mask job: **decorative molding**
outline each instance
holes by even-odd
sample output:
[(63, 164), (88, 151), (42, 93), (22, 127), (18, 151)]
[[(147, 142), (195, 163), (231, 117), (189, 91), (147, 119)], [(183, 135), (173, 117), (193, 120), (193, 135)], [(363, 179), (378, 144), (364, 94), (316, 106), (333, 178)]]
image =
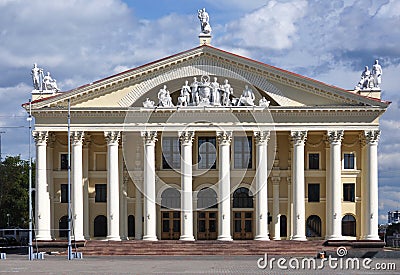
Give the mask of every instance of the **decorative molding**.
[(36, 145), (46, 145), (49, 136), (49, 132), (47, 131), (33, 131), (32, 134), (35, 141)]
[(339, 143), (340, 144), (343, 139), (344, 133), (344, 131), (342, 130), (336, 130), (332, 131), (328, 131), (327, 136), (328, 140), (330, 144), (337, 143)]
[(273, 183), (273, 185), (279, 185), (281, 180), (281, 178), (279, 177), (272, 177), (272, 179), (271, 179)]
[(307, 131), (291, 131), (290, 136), (291, 136), (291, 140), (294, 145), (304, 145), (305, 141), (306, 143), (307, 135)]
[(260, 144), (261, 145), (267, 145), (269, 140), (270, 140), (270, 131), (254, 131), (254, 136), (256, 144), (256, 145)]
[(218, 131), (216, 135), (217, 135), (217, 139), (219, 143), (219, 144), (224, 145), (229, 145), (232, 139), (232, 131)]
[(78, 145), (76, 144), (82, 144), (84, 136), (84, 132), (82, 131), (72, 131), (70, 134), (70, 136), (72, 144)]
[(180, 131), (179, 133), (178, 131), (180, 142), (181, 140), (181, 144), (186, 145), (191, 145), (193, 141), (194, 135), (194, 131)]
[(141, 136), (143, 139), (145, 144), (148, 145), (154, 145), (157, 140), (157, 132), (155, 131), (141, 131)]
[(120, 132), (118, 131), (105, 131), (104, 134), (105, 139), (108, 145), (116, 143), (118, 144), (120, 137)]
[(379, 140), (381, 131), (379, 130), (371, 130), (367, 131), (364, 131), (364, 136), (366, 144), (377, 144)]
[(83, 141), (83, 146), (85, 147), (89, 147), (92, 142), (92, 138), (91, 140), (92, 135), (88, 133), (85, 133)]

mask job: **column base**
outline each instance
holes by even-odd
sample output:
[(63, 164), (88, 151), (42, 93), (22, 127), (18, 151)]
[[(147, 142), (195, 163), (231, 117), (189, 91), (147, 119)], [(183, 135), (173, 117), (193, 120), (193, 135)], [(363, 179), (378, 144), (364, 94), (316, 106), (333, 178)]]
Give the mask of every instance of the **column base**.
[(270, 239), (268, 235), (267, 236), (265, 235), (258, 235), (256, 236), (255, 236), (254, 240), (261, 241), (270, 241)]
[(281, 240), (281, 239), (280, 235), (279, 237), (273, 237), (273, 240)]
[(107, 236), (107, 240), (110, 241), (121, 241), (121, 237), (119, 236)]
[(232, 237), (229, 235), (221, 235), (219, 236), (218, 236), (217, 240), (220, 241), (233, 241)]
[(85, 237), (83, 235), (81, 236), (75, 236), (71, 235), (71, 240), (78, 241), (85, 241)]
[(364, 236), (360, 239), (365, 240), (381, 240), (378, 235), (367, 235), (365, 236)]
[(86, 240), (90, 240), (91, 239), (90, 236), (84, 236), (85, 241)]
[(306, 236), (302, 236), (299, 235), (295, 236), (294, 236), (290, 239), (293, 241), (307, 241), (307, 240)]
[(182, 241), (195, 241), (195, 239), (193, 235), (192, 236), (188, 235), (181, 235), (179, 240)]
[(342, 240), (344, 239), (342, 235), (329, 235), (331, 236), (326, 236), (325, 239), (328, 240)]
[(137, 240), (142, 240), (142, 236), (140, 235), (135, 235), (134, 239)]
[(147, 235), (143, 236), (143, 241), (158, 241), (157, 236), (153, 235), (155, 236), (150, 235)]
[(49, 235), (37, 235), (36, 238), (37, 241), (51, 241), (53, 240), (51, 236)]

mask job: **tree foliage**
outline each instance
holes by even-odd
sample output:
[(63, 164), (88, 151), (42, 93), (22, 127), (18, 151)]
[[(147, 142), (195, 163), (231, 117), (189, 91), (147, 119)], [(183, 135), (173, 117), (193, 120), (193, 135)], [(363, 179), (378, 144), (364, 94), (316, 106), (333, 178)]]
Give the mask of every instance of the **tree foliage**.
[[(28, 210), (29, 170), (29, 161), (25, 160), (22, 160), (20, 156), (7, 156), (0, 164), (0, 228), (6, 228), (8, 225), (8, 221), (10, 227), (16, 227), (27, 228), (29, 216)], [(32, 182), (34, 182), (34, 165), (32, 162)]]

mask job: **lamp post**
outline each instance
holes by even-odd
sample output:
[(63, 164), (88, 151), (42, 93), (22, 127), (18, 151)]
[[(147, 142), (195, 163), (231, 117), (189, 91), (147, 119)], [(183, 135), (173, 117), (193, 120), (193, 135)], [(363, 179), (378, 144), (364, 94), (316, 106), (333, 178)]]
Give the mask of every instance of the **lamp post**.
[(29, 205), (28, 209), (29, 213), (29, 227), (28, 248), (28, 258), (30, 261), (35, 259), (34, 258), (33, 254), (32, 235), (32, 223), (33, 215), (32, 210), (33, 212), (32, 205), (32, 164), (31, 151), (32, 131), (32, 122), (31, 103), (31, 99), (29, 99), (29, 115), (27, 119), (29, 123), (29, 147), (28, 151), (29, 157), (29, 185), (28, 189), (29, 195)]

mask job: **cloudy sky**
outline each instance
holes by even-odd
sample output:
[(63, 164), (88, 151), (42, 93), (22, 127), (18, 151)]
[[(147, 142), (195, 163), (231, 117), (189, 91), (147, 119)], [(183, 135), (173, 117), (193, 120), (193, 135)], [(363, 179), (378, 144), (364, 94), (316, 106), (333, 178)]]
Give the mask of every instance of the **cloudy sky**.
[(374, 59), (379, 59), (383, 69), (382, 98), (393, 102), (381, 121), (382, 134), (379, 147), (380, 222), (386, 221), (387, 210), (400, 209), (400, 109), (400, 91), (398, 87), (400, 68), (400, 1), (396, 0), (231, 0), (73, 0), (58, 1), (50, 0), (0, 0), (0, 131), (2, 135), (2, 156), (19, 154), (27, 159), (29, 139), (25, 112), (20, 106), (29, 99), (32, 88), (30, 72), (32, 64), (36, 62), (53, 76), (64, 91), (148, 62), (196, 47), (198, 43), (199, 24), (196, 10), (205, 7), (210, 14), (213, 31), (213, 46), (323, 81), (347, 89), (352, 89), (358, 81), (364, 65), (372, 66)]

